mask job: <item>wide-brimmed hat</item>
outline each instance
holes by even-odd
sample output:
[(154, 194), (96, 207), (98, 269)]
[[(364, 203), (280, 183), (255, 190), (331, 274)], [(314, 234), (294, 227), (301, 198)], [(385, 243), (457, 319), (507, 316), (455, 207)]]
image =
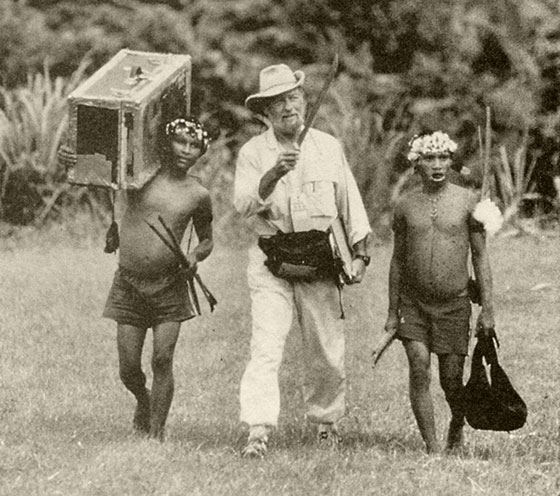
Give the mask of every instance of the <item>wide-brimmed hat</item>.
[(286, 64), (278, 64), (269, 66), (261, 70), (259, 80), (259, 92), (248, 97), (245, 101), (246, 107), (252, 111), (258, 113), (262, 113), (263, 104), (267, 99), (286, 92), (298, 87), (304, 83), (305, 75), (301, 70), (292, 71)]

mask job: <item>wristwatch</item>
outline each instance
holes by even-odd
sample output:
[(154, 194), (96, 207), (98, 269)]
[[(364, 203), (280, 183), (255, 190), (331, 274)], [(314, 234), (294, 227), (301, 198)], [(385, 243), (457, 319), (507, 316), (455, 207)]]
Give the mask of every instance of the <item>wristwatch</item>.
[(353, 256), (353, 259), (361, 259), (366, 267), (370, 264), (371, 258), (370, 256), (361, 254), (357, 254)]

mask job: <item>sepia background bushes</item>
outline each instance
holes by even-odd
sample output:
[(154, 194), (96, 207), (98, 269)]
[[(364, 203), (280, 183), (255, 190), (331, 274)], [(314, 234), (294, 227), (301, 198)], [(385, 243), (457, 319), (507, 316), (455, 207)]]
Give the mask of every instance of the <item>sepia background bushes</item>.
[(106, 191), (68, 186), (55, 158), (66, 131), (66, 94), (122, 48), (190, 54), (193, 62), (193, 112), (219, 133), (199, 172), (213, 193), (218, 225), (223, 232), (240, 228), (230, 200), (236, 152), (244, 141), (263, 128), (242, 105), (247, 95), (257, 90), (258, 72), (265, 64), (283, 62), (306, 72), (309, 100), (315, 99), (335, 51), (341, 59), (337, 77), (315, 124), (319, 127), (342, 139), (377, 235), (385, 237), (393, 203), (400, 190), (407, 186), (410, 173), (405, 157), (406, 144), (413, 134), (428, 129), (446, 129), (460, 144), (455, 166), (464, 183), (479, 187), (481, 170), (477, 131), (484, 126), (486, 106), (492, 109), (492, 144), (493, 194), (512, 223), (524, 216), (550, 220), (558, 219), (559, 124), (560, 11), (556, 2), (544, 0), (509, 1), (458, 0), (352, 1), (239, 0), (235, 1), (195, 0), (151, 2), (116, 0), (93, 3), (80, 0), (18, 1), (0, 0), (0, 214), (4, 223), (41, 225), (48, 220), (63, 219), (83, 209), (106, 221), (110, 202)]

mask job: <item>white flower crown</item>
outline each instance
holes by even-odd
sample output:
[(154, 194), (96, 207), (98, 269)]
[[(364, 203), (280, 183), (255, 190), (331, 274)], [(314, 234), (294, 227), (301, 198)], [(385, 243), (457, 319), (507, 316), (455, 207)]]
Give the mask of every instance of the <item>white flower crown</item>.
[(166, 136), (175, 136), (181, 133), (187, 133), (199, 141), (203, 146), (206, 149), (210, 140), (209, 134), (204, 128), (202, 124), (194, 119), (184, 119), (180, 118), (166, 124), (165, 130)]
[(437, 131), (431, 134), (419, 136), (415, 135), (409, 142), (409, 152), (407, 156), (409, 161), (414, 161), (420, 158), (421, 155), (431, 154), (446, 153), (454, 154), (458, 147), (457, 143), (450, 138), (447, 133), (441, 131)]

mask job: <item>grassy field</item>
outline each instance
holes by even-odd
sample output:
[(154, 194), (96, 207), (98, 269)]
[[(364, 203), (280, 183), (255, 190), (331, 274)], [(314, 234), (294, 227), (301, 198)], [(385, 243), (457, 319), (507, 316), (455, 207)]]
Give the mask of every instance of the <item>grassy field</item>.
[[(494, 239), (491, 243), (501, 362), (530, 408), (527, 426), (511, 434), (466, 430), (466, 450), (460, 457), (426, 456), (408, 403), (406, 359), (399, 343), (390, 348), (374, 373), (368, 360), (384, 324), (389, 247), (376, 247), (374, 261), (362, 286), (345, 290), (347, 333), (348, 413), (341, 425), (345, 441), (338, 451), (318, 449), (303, 417), (297, 332), (290, 336), (281, 373), (282, 417), (268, 457), (261, 461), (243, 459), (238, 455), (246, 434), (238, 422), (238, 386), (248, 352), (250, 318), (245, 274), (246, 256), (243, 250), (230, 251), (220, 245), (201, 271), (203, 278), (219, 299), (218, 309), (184, 325), (176, 353), (176, 392), (168, 423), (168, 440), (162, 444), (137, 438), (131, 433), (132, 399), (118, 380), (114, 323), (99, 318), (116, 263), (116, 257), (103, 254), (101, 242), (83, 238), (69, 242), (63, 232), (55, 241), (35, 236), (21, 240), (1, 239), (0, 258), (0, 495), (9, 495), (367, 495), (559, 495), (560, 334), (560, 237), (556, 235)], [(442, 438), (448, 414), (436, 380), (433, 388), (439, 432)], [(148, 370), (151, 347), (149, 340), (145, 350), (145, 363)]]

